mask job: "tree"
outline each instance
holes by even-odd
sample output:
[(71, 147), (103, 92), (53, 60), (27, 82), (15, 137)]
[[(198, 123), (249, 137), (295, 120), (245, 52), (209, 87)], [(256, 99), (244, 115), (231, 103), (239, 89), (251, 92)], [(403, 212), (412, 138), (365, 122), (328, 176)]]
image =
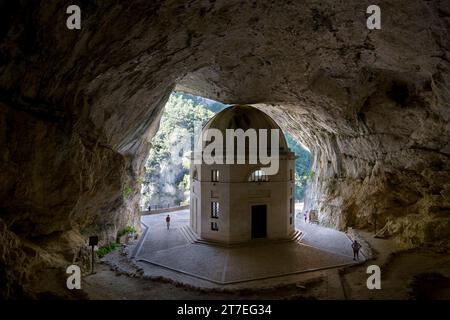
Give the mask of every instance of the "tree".
[(141, 204), (145, 209), (150, 205), (159, 205), (164, 206), (171, 205), (177, 205), (187, 200), (189, 195), (189, 161), (188, 157), (191, 146), (194, 129), (195, 124), (203, 125), (215, 114), (197, 100), (191, 98), (191, 95), (187, 95), (182, 93), (173, 93), (170, 97), (166, 105), (160, 124), (159, 130), (152, 141), (152, 146), (145, 167), (145, 174), (142, 187), (142, 197)]
[[(222, 103), (180, 92), (174, 92), (169, 98), (162, 117), (159, 130), (152, 141), (152, 146), (145, 167), (145, 174), (142, 185), (142, 196), (141, 205), (147, 209), (149, 205), (172, 206), (189, 201), (189, 151), (191, 151), (193, 133), (195, 124), (203, 125), (216, 113), (228, 107)], [(295, 199), (303, 199), (305, 186), (307, 181), (310, 169), (310, 153), (299, 145), (290, 134), (286, 134), (286, 139), (289, 146), (298, 158), (295, 165), (296, 175)]]
[(295, 179), (295, 197), (297, 200), (301, 200), (304, 198), (305, 188), (310, 174), (311, 160), (311, 156), (309, 152), (305, 149), (287, 132), (285, 135), (289, 148), (296, 154), (297, 158), (295, 164)]

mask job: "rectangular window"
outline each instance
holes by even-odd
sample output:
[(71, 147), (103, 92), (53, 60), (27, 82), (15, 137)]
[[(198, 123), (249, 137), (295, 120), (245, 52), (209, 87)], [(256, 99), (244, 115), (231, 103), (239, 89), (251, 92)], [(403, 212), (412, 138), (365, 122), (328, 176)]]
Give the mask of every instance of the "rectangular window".
[(212, 201), (211, 204), (211, 218), (217, 218), (215, 219), (219, 218), (219, 202), (216, 201)]
[(218, 182), (219, 180), (219, 170), (212, 170), (211, 173), (211, 181), (214, 182)]
[(291, 215), (290, 220), (290, 225), (292, 225), (293, 219)]
[(253, 172), (252, 172), (250, 176), (249, 181), (254, 182), (267, 182), (268, 180), (268, 176), (261, 170), (257, 170)]
[(218, 225), (217, 222), (211, 222), (211, 230), (214, 231), (219, 231)]
[(292, 182), (293, 178), (293, 171), (294, 170), (290, 169), (290, 179)]
[(290, 198), (290, 210), (289, 211), (291, 215), (293, 212), (293, 198)]

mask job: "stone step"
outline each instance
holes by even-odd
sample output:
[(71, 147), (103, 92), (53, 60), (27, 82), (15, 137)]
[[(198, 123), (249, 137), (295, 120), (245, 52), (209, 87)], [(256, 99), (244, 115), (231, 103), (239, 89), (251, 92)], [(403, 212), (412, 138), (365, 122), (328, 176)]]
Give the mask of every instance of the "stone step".
[(198, 236), (197, 235), (190, 226), (186, 226), (185, 230), (188, 236), (191, 240), (194, 243), (199, 240)]
[(271, 243), (281, 243), (294, 241), (300, 243), (304, 236), (304, 233), (300, 230), (296, 229), (295, 231), (289, 239), (278, 240), (263, 240), (262, 238), (260, 242), (256, 242), (254, 239), (252, 243), (235, 243), (227, 244), (199, 238), (198, 236), (192, 229), (189, 225), (186, 225), (182, 227), (181, 226), (180, 231), (187, 241), (190, 243), (209, 245), (219, 246), (220, 247), (233, 248), (244, 247), (250, 245), (254, 245), (267, 244), (268, 241)]
[(294, 234), (292, 240), (293, 241), (297, 241), (295, 242), (300, 243), (305, 235), (305, 233), (300, 230), (297, 229)]
[(186, 240), (188, 243), (192, 243), (192, 242), (187, 233), (185, 229), (185, 226), (183, 226), (178, 229), (182, 235)]
[(189, 243), (196, 243), (198, 240), (198, 238), (189, 225), (186, 225), (182, 227), (181, 226), (180, 230), (182, 234), (186, 239)]

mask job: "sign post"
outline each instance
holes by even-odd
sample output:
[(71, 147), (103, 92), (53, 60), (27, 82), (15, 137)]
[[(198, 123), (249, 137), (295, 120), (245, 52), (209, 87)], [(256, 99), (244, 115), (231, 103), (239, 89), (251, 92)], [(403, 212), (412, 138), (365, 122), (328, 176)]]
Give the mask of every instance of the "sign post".
[(90, 236), (89, 239), (89, 246), (91, 246), (92, 253), (91, 260), (91, 274), (94, 274), (94, 248), (98, 243), (98, 236)]

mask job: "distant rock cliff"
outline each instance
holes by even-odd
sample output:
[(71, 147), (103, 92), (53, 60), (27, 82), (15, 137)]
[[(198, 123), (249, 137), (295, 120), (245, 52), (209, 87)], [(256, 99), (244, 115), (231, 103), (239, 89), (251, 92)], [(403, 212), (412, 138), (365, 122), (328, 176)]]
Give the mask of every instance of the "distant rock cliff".
[(384, 234), (394, 236), (407, 246), (450, 237), (450, 10), (448, 1), (378, 1), (383, 17), (382, 30), (368, 31), (365, 24), (368, 1), (355, 0), (293, 1), (153, 1), (137, 0), (109, 2), (82, 2), (82, 29), (78, 31), (65, 29), (65, 8), (72, 3), (62, 1), (10, 2), (2, 4), (0, 20), (3, 26), (0, 47), (0, 236), (2, 243), (0, 262), (1, 295), (6, 297), (53, 292), (55, 287), (45, 288), (33, 284), (33, 278), (47, 279), (64, 292), (64, 268), (80, 253), (88, 235), (99, 234), (104, 243), (126, 225), (139, 226), (139, 194), (138, 181), (165, 103), (174, 88), (228, 103), (252, 104), (266, 111), (287, 131), (312, 150), (314, 175), (309, 189), (307, 207), (318, 209), (320, 223), (337, 228), (371, 226), (375, 215)]

